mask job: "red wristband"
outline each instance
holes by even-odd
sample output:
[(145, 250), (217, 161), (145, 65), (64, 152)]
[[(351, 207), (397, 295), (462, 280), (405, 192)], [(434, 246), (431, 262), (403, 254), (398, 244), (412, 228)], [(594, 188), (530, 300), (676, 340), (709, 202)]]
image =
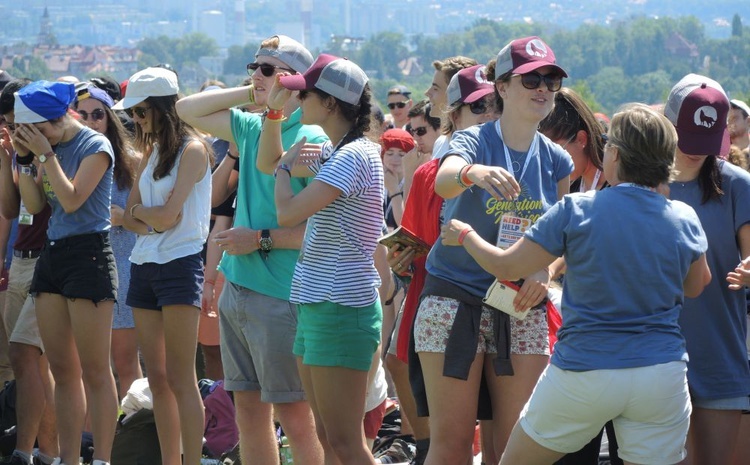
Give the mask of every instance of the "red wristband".
[(266, 115), (266, 119), (276, 121), (276, 120), (280, 120), (284, 118), (283, 109), (279, 110), (275, 109), (271, 109), (269, 108)]
[(463, 245), (464, 240), (465, 238), (469, 233), (475, 231), (471, 227), (467, 227), (460, 232), (457, 239), (459, 245)]
[(215, 285), (215, 281), (213, 280), (208, 279), (204, 279), (204, 283), (207, 284)]
[(472, 186), (474, 184), (468, 177), (468, 173), (470, 170), (474, 165), (473, 164), (469, 164), (462, 169), (461, 176), (461, 181), (464, 185), (468, 186)]

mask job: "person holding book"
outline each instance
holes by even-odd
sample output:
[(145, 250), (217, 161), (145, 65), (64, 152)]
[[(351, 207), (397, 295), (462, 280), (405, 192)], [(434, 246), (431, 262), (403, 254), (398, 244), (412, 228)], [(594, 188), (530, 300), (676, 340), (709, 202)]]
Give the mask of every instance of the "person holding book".
[[(411, 363), (409, 372), (422, 370), (430, 419), (431, 445), (426, 464), (460, 464), (473, 441), (475, 419), (494, 419), (494, 448), (500, 454), (518, 415), (549, 359), (548, 327), (542, 301), (546, 296), (551, 272), (540, 267), (526, 275), (517, 299), (518, 306), (533, 309), (523, 322), (482, 308), (482, 298), (494, 280), (494, 276), (484, 270), (466, 253), (437, 243), (433, 247), (426, 264), (428, 274), (414, 325), (415, 347), (421, 366)], [(456, 132), (436, 174), (435, 192), (446, 200), (445, 221), (455, 218), (470, 222), (489, 241), (501, 240), (500, 245), (506, 248), (521, 236), (519, 226), (528, 227), (569, 190), (569, 175), (574, 167), (570, 156), (557, 144), (537, 132), (538, 125), (553, 108), (555, 95), (567, 74), (556, 62), (553, 51), (536, 36), (511, 41), (486, 68), (486, 80), (494, 86), (496, 108), (502, 113), (499, 120)]]
[[(707, 240), (695, 211), (683, 202), (669, 200), (656, 190), (670, 179), (677, 139), (675, 130), (665, 117), (645, 105), (632, 104), (613, 116), (603, 161), (604, 175), (613, 188), (566, 196), (539, 219), (516, 243), (504, 251), (486, 240), (469, 224), (453, 219), (441, 229), (442, 244), (447, 247), (461, 246), (482, 268), (500, 280), (513, 280), (545, 267), (562, 255), (568, 263), (562, 301), (563, 323), (550, 365), (544, 370), (514, 429), (499, 464), (549, 465), (567, 453), (577, 451), (601, 430), (603, 424), (612, 418), (618, 437), (620, 457), (627, 463), (675, 464), (683, 459), (691, 409), (686, 373), (687, 348), (678, 321), (686, 297), (697, 297), (712, 278), (706, 260)], [(616, 225), (611, 212), (617, 212)]]

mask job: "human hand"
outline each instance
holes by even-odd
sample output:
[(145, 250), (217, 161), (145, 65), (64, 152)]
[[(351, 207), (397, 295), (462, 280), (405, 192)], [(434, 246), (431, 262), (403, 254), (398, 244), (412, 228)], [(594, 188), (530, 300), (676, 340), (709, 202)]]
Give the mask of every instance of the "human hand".
[(479, 187), (485, 190), (498, 200), (514, 200), (520, 195), (521, 191), (520, 186), (514, 177), (506, 170), (500, 167), (496, 167), (480, 165), (474, 165), (470, 168), (464, 168), (465, 173), (469, 180)]
[(37, 127), (32, 124), (21, 124), (16, 126), (16, 129), (13, 140), (19, 143), (29, 151), (33, 152), (36, 156), (51, 152), (52, 148), (47, 138), (41, 133)]
[(280, 78), (283, 76), (287, 76), (292, 75), (289, 73), (278, 73), (275, 77), (273, 85), (270, 90), (267, 100), (267, 106), (271, 109), (279, 110), (283, 109), (288, 100), (291, 98), (293, 92), (283, 87), (280, 82)]
[(397, 193), (401, 190), (400, 188), (401, 182), (399, 178), (398, 174), (388, 169), (384, 169), (384, 186), (389, 195), (393, 195)]
[(462, 245), (459, 242), (459, 236), (465, 229), (471, 229), (470, 225), (453, 218), (450, 222), (441, 227), (441, 237), (443, 245), (454, 246)]
[(201, 302), (201, 312), (205, 315), (209, 315), (211, 308), (215, 295), (214, 283), (208, 280), (204, 280), (202, 297)]
[(14, 150), (13, 145), (11, 134), (8, 128), (4, 127), (2, 130), (2, 134), (0, 134), (0, 157), (8, 159), (12, 156)]
[(746, 286), (750, 285), (750, 257), (741, 261), (737, 266), (734, 271), (729, 272), (727, 275), (726, 280), (730, 283), (728, 287), (732, 290), (741, 290)]
[(279, 160), (279, 164), (285, 164), (293, 168), (293, 167), (298, 165), (305, 166), (309, 166), (319, 159), (322, 151), (322, 145), (318, 144), (307, 143), (306, 137), (303, 137), (286, 151)]
[(110, 206), (111, 220), (112, 226), (120, 226), (123, 224), (124, 214), (124, 209), (117, 205), (113, 204)]
[(411, 177), (418, 167), (422, 165), (426, 161), (428, 161), (432, 154), (426, 154), (419, 151), (415, 145), (415, 148), (408, 152), (406, 154), (402, 159), (402, 164), (404, 172), (404, 177)]
[(387, 250), (387, 261), (392, 271), (401, 276), (407, 276), (412, 274), (408, 270), (415, 256), (415, 250), (410, 246), (404, 247), (400, 244), (396, 244)]
[(244, 255), (249, 254), (257, 250), (259, 246), (257, 236), (257, 231), (248, 228), (236, 227), (218, 233), (214, 236), (214, 240), (221, 250), (225, 252), (229, 255)]
[(516, 311), (521, 312), (527, 309), (532, 308), (540, 303), (547, 295), (550, 280), (549, 271), (545, 268), (525, 278), (524, 282), (516, 296), (513, 303)]

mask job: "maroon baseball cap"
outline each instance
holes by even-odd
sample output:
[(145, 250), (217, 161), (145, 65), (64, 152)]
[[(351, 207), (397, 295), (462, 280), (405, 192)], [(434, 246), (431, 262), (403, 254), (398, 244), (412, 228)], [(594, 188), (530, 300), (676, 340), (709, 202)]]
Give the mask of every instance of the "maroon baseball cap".
[(303, 74), (299, 74), (281, 77), (280, 82), (282, 86), (290, 90), (307, 90), (318, 89), (344, 102), (355, 105), (359, 102), (368, 80), (367, 76), (361, 68), (347, 59), (327, 54), (321, 54), (309, 68)]
[(447, 89), (448, 105), (454, 105), (458, 103), (471, 103), (476, 101), (489, 94), (494, 93), (494, 85), (486, 79), (486, 67), (483, 65), (475, 65), (461, 70), (452, 77)]
[(707, 155), (724, 156), (728, 154), (730, 146), (730, 140), (727, 128), (727, 119), (730, 106), (729, 100), (721, 85), (712, 79), (696, 74), (688, 74), (674, 86), (670, 92), (664, 111), (665, 115), (675, 127), (678, 135), (678, 148), (684, 153), (690, 155)]
[(537, 36), (532, 36), (524, 38), (513, 40), (502, 49), (497, 56), (495, 77), (498, 77), (509, 72), (517, 74), (525, 74), (546, 66), (551, 66), (561, 73), (564, 77), (568, 77), (566, 71), (557, 64), (554, 53), (550, 47)]

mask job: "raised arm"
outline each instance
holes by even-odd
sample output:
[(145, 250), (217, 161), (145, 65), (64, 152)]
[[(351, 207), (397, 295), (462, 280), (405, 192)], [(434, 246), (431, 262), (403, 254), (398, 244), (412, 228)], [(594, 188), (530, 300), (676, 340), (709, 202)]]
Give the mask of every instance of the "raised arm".
[(446, 155), (442, 162), (437, 174), (435, 186), (435, 192), (446, 200), (456, 197), (469, 187), (474, 185), (487, 191), (495, 198), (508, 200), (517, 198), (520, 193), (520, 186), (513, 176), (503, 168), (476, 164), (468, 164), (462, 157), (455, 155)]
[(244, 87), (230, 88), (198, 93), (180, 99), (176, 104), (176, 109), (180, 118), (192, 126), (196, 128), (209, 133), (218, 138), (233, 142), (234, 138), (231, 129), (231, 117), (230, 108), (247, 103), (250, 99), (251, 86), (242, 86)]
[(2, 129), (2, 137), (0, 140), (0, 216), (7, 219), (11, 219), (16, 218), (19, 214), (20, 196), (16, 182), (16, 178), (17, 174), (14, 172), (12, 159), (14, 152), (11, 139), (11, 135), (7, 127)]

